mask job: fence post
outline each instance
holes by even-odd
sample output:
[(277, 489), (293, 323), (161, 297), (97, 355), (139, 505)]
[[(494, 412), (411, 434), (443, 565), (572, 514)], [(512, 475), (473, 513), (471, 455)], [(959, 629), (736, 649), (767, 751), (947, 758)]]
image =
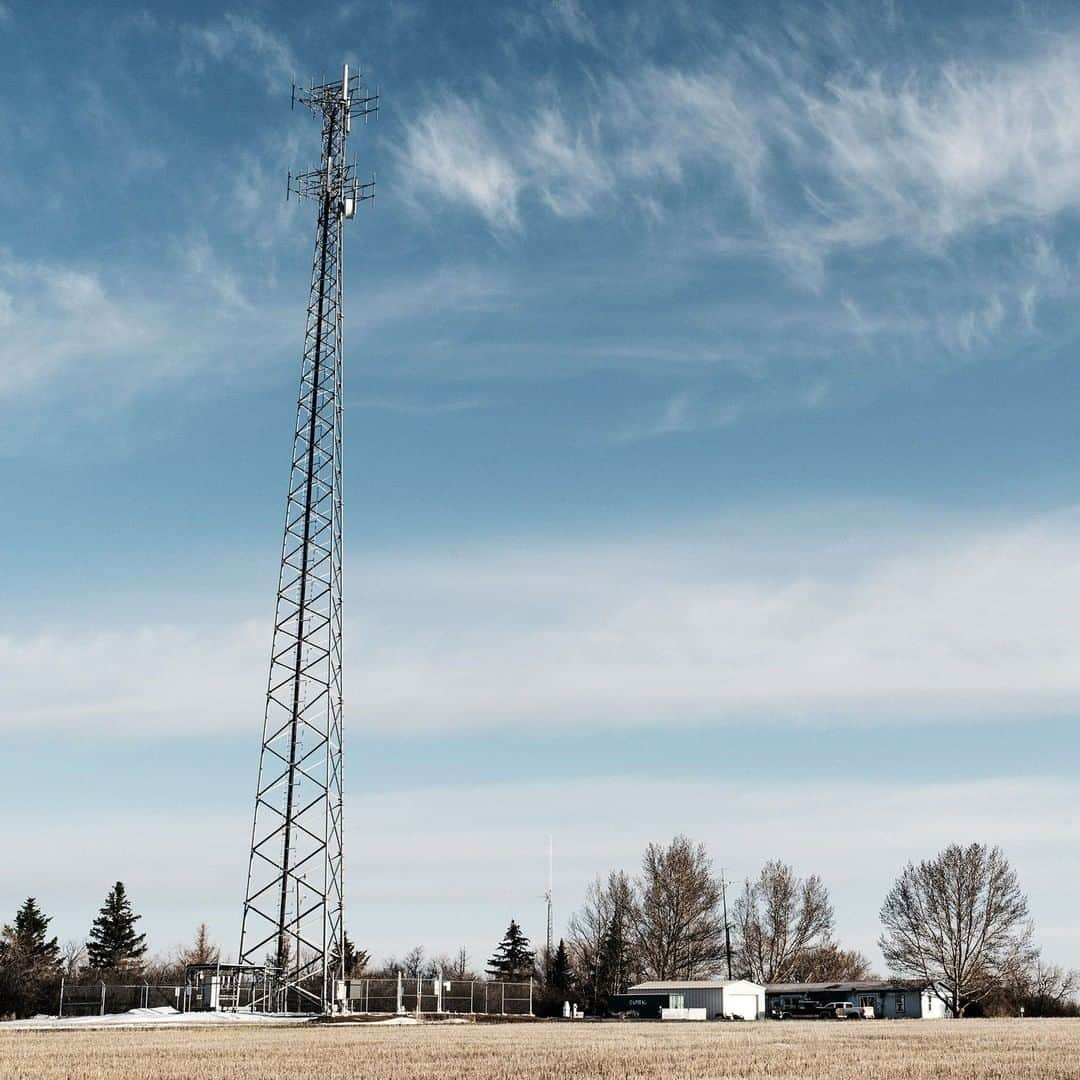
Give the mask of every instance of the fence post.
[(470, 980), (470, 1014), (474, 1014), (474, 990), (475, 982), (474, 980)]
[(104, 982), (102, 980), (101, 987), (102, 987), (101, 994), (100, 1016), (105, 1016), (106, 987)]
[(404, 1012), (403, 1003), (403, 996), (402, 973), (399, 969), (397, 976), (397, 1013), (401, 1014)]
[(422, 993), (422, 980), (418, 971), (417, 977), (416, 994), (417, 994), (416, 1007), (416, 1014), (419, 1019), (421, 1013)]
[(62, 974), (61, 978), (59, 996), (59, 1009), (58, 1016), (62, 1018), (63, 1012), (63, 1004), (65, 981), (65, 976)]
[(505, 989), (506, 985), (504, 981), (501, 985), (501, 1007), (500, 1011), (502, 1015), (505, 1015)]
[(529, 984), (529, 1015), (532, 1016), (533, 1014), (533, 980), (530, 975)]
[(144, 981), (143, 994), (143, 999), (142, 1008), (148, 1008), (149, 986), (148, 982)]

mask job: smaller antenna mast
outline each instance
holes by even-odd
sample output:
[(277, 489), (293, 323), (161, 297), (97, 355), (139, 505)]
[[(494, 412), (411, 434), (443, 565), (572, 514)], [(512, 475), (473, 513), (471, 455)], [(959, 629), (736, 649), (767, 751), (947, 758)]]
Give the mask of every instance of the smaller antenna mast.
[(732, 980), (732, 967), (731, 926), (728, 917), (728, 911), (726, 895), (726, 881), (723, 867), (721, 870), (721, 886), (723, 905), (723, 912), (725, 936), (725, 944), (727, 975), (728, 979)]
[(553, 843), (551, 834), (549, 834), (548, 871), (548, 887), (545, 895), (547, 916), (546, 927), (546, 961), (549, 971), (553, 961)]

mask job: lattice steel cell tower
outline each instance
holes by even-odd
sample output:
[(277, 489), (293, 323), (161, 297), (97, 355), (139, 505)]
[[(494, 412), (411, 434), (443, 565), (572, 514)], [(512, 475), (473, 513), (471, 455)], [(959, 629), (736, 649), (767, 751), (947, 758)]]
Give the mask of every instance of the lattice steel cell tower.
[(322, 121), (322, 159), (319, 169), (288, 178), (288, 192), (314, 201), (319, 207), (292, 457), (240, 949), (240, 964), (268, 968), (264, 1008), (287, 1009), (307, 1001), (331, 1012), (335, 999), (335, 984), (343, 975), (342, 778), (342, 350), (343, 226), (361, 202), (374, 196), (374, 182), (359, 184), (355, 165), (346, 158), (351, 120), (377, 112), (378, 95), (366, 95), (359, 78), (345, 66), (341, 81), (293, 90), (293, 102), (307, 106)]

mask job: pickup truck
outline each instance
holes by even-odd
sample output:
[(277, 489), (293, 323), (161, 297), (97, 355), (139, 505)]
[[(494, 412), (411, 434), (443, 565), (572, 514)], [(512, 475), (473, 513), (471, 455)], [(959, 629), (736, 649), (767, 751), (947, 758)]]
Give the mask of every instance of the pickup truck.
[(873, 1018), (873, 1006), (859, 1006), (850, 1001), (836, 1001), (828, 1003), (821, 1007), (821, 1015), (828, 1017), (834, 1017), (838, 1019), (856, 1019)]

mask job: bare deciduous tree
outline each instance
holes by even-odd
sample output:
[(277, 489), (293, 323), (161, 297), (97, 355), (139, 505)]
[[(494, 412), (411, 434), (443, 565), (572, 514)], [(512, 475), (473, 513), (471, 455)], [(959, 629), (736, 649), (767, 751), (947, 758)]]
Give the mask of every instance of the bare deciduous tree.
[(600, 983), (600, 958), (603, 945), (611, 921), (611, 902), (603, 881), (599, 876), (587, 886), (582, 907), (572, 915), (568, 925), (567, 946), (570, 954), (572, 966), (577, 975), (578, 982), (584, 991), (590, 1008), (595, 1008), (601, 992)]
[(1035, 1008), (1045, 1012), (1056, 1011), (1070, 1004), (1074, 1004), (1080, 991), (1080, 971), (1063, 967), (1056, 963), (1047, 963), (1037, 960), (1034, 968), (1029, 972), (1025, 987), (1027, 994)]
[(425, 948), (420, 945), (416, 945), (406, 953), (401, 964), (401, 968), (405, 976), (414, 978), (425, 974)]
[(211, 942), (207, 925), (201, 922), (197, 928), (194, 941), (191, 946), (178, 950), (177, 961), (182, 967), (191, 964), (212, 964), (217, 963), (220, 953), (218, 946)]
[(847, 950), (834, 943), (830, 942), (806, 951), (799, 965), (797, 976), (793, 981), (804, 982), (833, 982), (866, 980), (872, 978), (870, 962), (866, 956), (857, 950)]
[(833, 924), (833, 911), (826, 886), (816, 874), (799, 880), (792, 867), (778, 860), (767, 862), (756, 880), (746, 879), (742, 895), (735, 902), (732, 913), (736, 940), (735, 947), (738, 968), (745, 976), (761, 983), (807, 981), (800, 969), (808, 967), (815, 952), (829, 945)]
[(680, 834), (666, 846), (649, 844), (643, 859), (635, 918), (635, 933), (638, 955), (647, 977), (659, 980), (707, 976), (718, 972), (724, 952), (724, 925), (720, 913), (721, 889), (703, 844), (695, 844)]
[(613, 871), (609, 875), (606, 887), (609, 910), (609, 918), (606, 933), (601, 943), (598, 966), (601, 989), (608, 994), (624, 993), (636, 979), (641, 965), (635, 931), (639, 907), (633, 884), (624, 871)]
[(444, 974), (451, 976), (459, 980), (465, 980), (469, 972), (469, 959), (467, 949), (462, 945), (454, 955), (448, 965), (444, 970)]
[(1000, 848), (973, 843), (967, 846), (952, 844), (931, 860), (908, 864), (887, 896), (880, 912), (884, 930), (879, 944), (892, 972), (924, 979), (939, 999), (958, 1017), (1004, 983), (1017, 981), (1034, 960), (1027, 902), (1016, 875)]
[(78, 939), (67, 939), (62, 946), (61, 953), (62, 972), (66, 979), (70, 981), (76, 980), (87, 962), (87, 955), (85, 942)]
[(1066, 969), (1056, 964), (1045, 964), (1039, 959), (1029, 970), (1021, 985), (1022, 1002), (1028, 1014), (1036, 1016), (1057, 1015), (1076, 1007), (1078, 994), (1080, 994), (1080, 972), (1072, 969)]

